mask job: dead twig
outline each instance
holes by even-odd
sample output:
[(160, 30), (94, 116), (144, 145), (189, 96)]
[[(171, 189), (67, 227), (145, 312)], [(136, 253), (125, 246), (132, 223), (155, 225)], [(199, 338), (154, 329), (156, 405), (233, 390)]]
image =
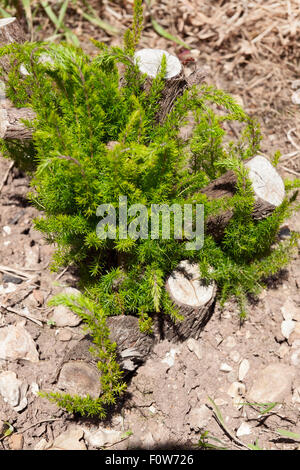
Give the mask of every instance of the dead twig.
[(287, 172), (288, 172), (298, 177), (300, 177), (300, 173), (287, 167), (281, 165), (281, 168)]
[(282, 162), (280, 161), (285, 161), (292, 160), (299, 155), (300, 151), (300, 150), (286, 154), (280, 156), (279, 161)]
[(287, 133), (287, 138), (292, 145), (296, 150), (300, 151), (300, 148), (295, 142), (291, 136), (292, 133), (295, 133), (296, 128), (294, 128), (290, 129)]
[(10, 275), (13, 274), (14, 276), (25, 280), (32, 279), (32, 276), (30, 276), (19, 269), (8, 266), (0, 265), (0, 272)]
[(9, 174), (12, 169), (14, 165), (14, 162), (11, 162), (8, 168), (0, 185), (0, 194), (2, 190), (7, 181)]
[(43, 325), (43, 323), (39, 320), (29, 314), (26, 313), (3, 305), (4, 304), (0, 304), (0, 307), (11, 313), (18, 315), (27, 319), (33, 322), (42, 327)]
[(19, 434), (24, 433), (30, 429), (41, 424), (47, 423), (49, 422), (60, 421), (64, 418), (52, 418), (48, 419), (42, 420), (33, 424), (22, 430), (15, 433), (15, 434)]
[(69, 265), (64, 269), (63, 270), (63, 271), (56, 276), (55, 281), (59, 280), (67, 271), (69, 269), (70, 265)]

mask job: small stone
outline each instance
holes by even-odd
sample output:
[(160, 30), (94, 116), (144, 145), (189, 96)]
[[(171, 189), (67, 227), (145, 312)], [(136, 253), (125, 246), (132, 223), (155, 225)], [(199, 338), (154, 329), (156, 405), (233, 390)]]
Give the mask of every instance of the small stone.
[(51, 321), (55, 322), (55, 325), (59, 327), (63, 327), (68, 326), (72, 327), (77, 326), (79, 325), (81, 321), (80, 317), (76, 315), (70, 310), (66, 307), (62, 305), (61, 305), (54, 307), (54, 311), (53, 314), (51, 318)]
[(240, 359), (240, 353), (237, 351), (231, 351), (229, 355), (230, 358), (233, 362), (238, 363)]
[(31, 385), (30, 390), (31, 388), (31, 393), (36, 396), (38, 396), (39, 388), (38, 384), (36, 382), (32, 382)]
[[(56, 326), (61, 327), (72, 326), (70, 327), (78, 326), (81, 322), (81, 318), (73, 313), (72, 311), (63, 305), (58, 305), (60, 306), (55, 307), (50, 321), (54, 321)], [(72, 295), (79, 295), (82, 293), (76, 289), (68, 287), (61, 293)]]
[(24, 280), (19, 277), (17, 277), (13, 275), (7, 274), (3, 274), (2, 281), (7, 284), (10, 283), (17, 284), (17, 285), (22, 283), (23, 281)]
[(53, 445), (50, 449), (54, 450), (58, 449), (65, 450), (86, 450), (86, 446), (82, 440), (84, 432), (83, 429), (77, 428), (73, 428), (75, 429), (70, 429), (61, 434), (54, 440)]
[(292, 95), (292, 98), (291, 99), (293, 104), (300, 104), (300, 89), (296, 90)]
[(0, 359), (10, 360), (15, 361), (19, 359), (23, 359), (32, 362), (39, 362), (39, 355), (37, 351), (35, 343), (30, 335), (26, 330), (24, 326), (26, 322), (19, 322), (16, 326), (10, 325), (0, 329)]
[(234, 337), (230, 336), (228, 336), (224, 342), (225, 343), (223, 343), (226, 348), (230, 349), (234, 347), (235, 347), (236, 343), (236, 341)]
[(59, 389), (63, 390), (67, 393), (73, 395), (85, 396), (89, 395), (93, 398), (98, 398), (101, 392), (100, 374), (95, 367), (82, 361), (71, 361), (64, 364), (61, 369), (57, 385)]
[(9, 448), (12, 450), (22, 450), (23, 448), (24, 442), (24, 438), (22, 434), (12, 434), (7, 440)]
[(296, 322), (292, 320), (284, 320), (281, 324), (281, 332), (283, 336), (287, 339), (289, 339), (290, 334), (292, 333), (295, 328)]
[(4, 235), (10, 235), (11, 233), (11, 227), (9, 226), (4, 226), (3, 229)]
[(292, 320), (296, 318), (298, 313), (298, 310), (294, 303), (291, 299), (288, 299), (281, 308), (281, 310), (284, 320)]
[(119, 431), (107, 429), (99, 427), (96, 431), (92, 431), (88, 429), (84, 429), (84, 433), (85, 441), (91, 446), (98, 448), (104, 447), (106, 445), (112, 445), (121, 440), (122, 433)]
[(66, 342), (71, 340), (73, 336), (71, 332), (70, 331), (66, 329), (63, 329), (59, 331), (57, 337), (59, 341)]
[(189, 423), (191, 429), (198, 431), (206, 427), (211, 418), (211, 412), (207, 406), (205, 405), (201, 405), (201, 406), (197, 408), (193, 408), (189, 413), (187, 418), (187, 422)]
[(165, 363), (170, 367), (172, 367), (173, 366), (175, 362), (175, 357), (178, 349), (172, 348), (166, 355), (164, 359), (162, 359), (161, 363)]
[(249, 400), (257, 403), (276, 402), (281, 402), (282, 400), (286, 400), (291, 391), (292, 382), (295, 376), (295, 369), (292, 367), (285, 364), (277, 363), (273, 363), (262, 369), (256, 373), (255, 379), (248, 395)]
[(50, 448), (49, 443), (45, 440), (47, 439), (42, 438), (34, 447), (34, 450), (46, 450), (49, 446)]
[(251, 432), (251, 428), (247, 423), (243, 422), (238, 428), (236, 433), (237, 437), (241, 437), (246, 435), (250, 435), (252, 431)]
[(280, 358), (284, 358), (289, 351), (289, 347), (285, 341), (283, 344), (282, 342), (279, 348), (278, 353), (278, 354)]
[(242, 382), (246, 376), (250, 368), (250, 364), (248, 360), (246, 359), (245, 359), (241, 361), (239, 368), (238, 377), (239, 381), (241, 381)]
[(299, 366), (300, 364), (300, 349), (298, 349), (294, 351), (291, 356), (291, 365), (295, 366)]
[(239, 382), (233, 382), (230, 386), (227, 392), (227, 394), (233, 398), (236, 398), (245, 394), (246, 389), (244, 384)]
[(0, 285), (0, 295), (11, 293), (17, 290), (17, 285), (14, 283), (10, 283), (10, 282), (6, 284), (6, 287), (3, 286), (5, 285)]
[(203, 359), (203, 354), (202, 347), (199, 341), (198, 341), (193, 338), (189, 338), (187, 341), (187, 346), (190, 351), (195, 353), (195, 354), (199, 360)]
[(221, 398), (216, 398), (214, 401), (217, 406), (223, 406), (228, 404), (227, 401)]
[(10, 371), (5, 371), (0, 374), (0, 393), (4, 401), (14, 408), (14, 410), (18, 412), (23, 410), (27, 405), (26, 393), (28, 388), (28, 385), (19, 380), (14, 372)]
[(155, 406), (152, 405), (148, 408), (150, 413), (155, 414), (157, 413), (157, 411), (155, 407)]
[(234, 382), (237, 380), (237, 374), (235, 370), (233, 370), (227, 373), (226, 374), (226, 378), (229, 383), (233, 383)]
[(29, 246), (25, 248), (25, 264), (26, 268), (34, 268), (39, 264), (40, 258), (40, 252), (38, 244), (33, 246)]
[(299, 79), (295, 79), (297, 80), (294, 80), (291, 84), (292, 89), (294, 90), (300, 87), (300, 81)]
[(293, 391), (292, 402), (295, 403), (299, 404), (300, 402), (300, 387), (298, 387)]
[(226, 363), (222, 363), (220, 367), (220, 371), (225, 372), (227, 373), (232, 371), (232, 367)]

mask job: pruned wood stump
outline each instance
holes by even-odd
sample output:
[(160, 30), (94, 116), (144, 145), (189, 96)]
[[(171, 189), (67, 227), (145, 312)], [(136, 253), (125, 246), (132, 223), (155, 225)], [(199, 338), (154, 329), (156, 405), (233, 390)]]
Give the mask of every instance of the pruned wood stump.
[[(53, 381), (58, 389), (63, 392), (73, 395), (85, 396), (89, 395), (94, 398), (100, 397), (101, 391), (101, 372), (97, 366), (98, 360), (95, 356), (90, 353), (90, 348), (95, 346), (90, 335), (88, 335), (78, 341), (76, 345), (68, 350), (58, 367)], [(128, 315), (111, 317), (107, 318), (107, 324), (110, 330), (110, 340), (117, 343), (117, 360), (125, 374), (132, 372), (141, 364), (146, 360), (150, 353), (154, 342), (154, 337), (140, 332), (138, 322), (138, 318)]]
[[(255, 200), (252, 216), (254, 220), (260, 220), (267, 217), (283, 202), (285, 195), (284, 183), (280, 175), (268, 159), (260, 155), (257, 155), (245, 162), (245, 166), (249, 171), (248, 176), (252, 184)], [(233, 171), (228, 171), (220, 177), (212, 182), (205, 188), (201, 192), (205, 194), (210, 200), (221, 198), (231, 197), (235, 194), (237, 185), (237, 177)], [(209, 217), (206, 223), (206, 232), (211, 234), (217, 241), (223, 237), (225, 228), (233, 217), (233, 210), (228, 210), (217, 215)]]
[(183, 321), (174, 323), (169, 316), (160, 314), (155, 317), (155, 336), (160, 339), (167, 339), (171, 341), (182, 341), (191, 337), (199, 340), (201, 332), (213, 313), (216, 297), (216, 286), (214, 282), (205, 283), (202, 279), (198, 264), (183, 260), (168, 278), (165, 286), (175, 306), (180, 314), (184, 317)]
[[(31, 121), (37, 116), (33, 110), (26, 108), (14, 108), (5, 95), (5, 86), (3, 82), (1, 82), (0, 115), (0, 139), (15, 139), (23, 141), (32, 138), (32, 130), (24, 125), (23, 120)], [(26, 41), (27, 37), (21, 25), (15, 17), (0, 19), (0, 46), (15, 43), (23, 43)], [(0, 65), (3, 75), (7, 75), (10, 69), (10, 60), (8, 56), (4, 56), (0, 58)]]
[(153, 80), (159, 74), (163, 56), (166, 56), (166, 66), (165, 85), (160, 99), (159, 108), (156, 118), (159, 123), (163, 123), (175, 104), (175, 101), (182, 95), (185, 90), (195, 84), (201, 83), (204, 79), (206, 75), (202, 69), (197, 70), (187, 77), (186, 76), (181, 62), (177, 57), (164, 50), (145, 48), (136, 52), (134, 56), (134, 60), (138, 67), (140, 72), (147, 75), (147, 79), (144, 86), (146, 93), (150, 88)]
[(13, 108), (6, 104), (8, 100), (1, 100), (0, 115), (0, 138), (7, 140), (17, 139), (22, 141), (32, 139), (32, 129), (28, 127), (24, 124), (23, 120), (30, 121), (34, 120), (36, 116), (35, 112), (28, 108)]

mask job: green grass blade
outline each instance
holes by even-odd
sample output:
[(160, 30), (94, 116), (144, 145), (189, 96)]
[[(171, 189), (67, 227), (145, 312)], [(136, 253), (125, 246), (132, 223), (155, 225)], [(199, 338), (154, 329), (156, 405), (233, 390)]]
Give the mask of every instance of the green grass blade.
[(48, 3), (48, 2), (44, 0), (40, 0), (40, 2), (45, 11), (49, 18), (56, 27), (59, 25), (57, 16), (56, 16), (51, 7)]
[(0, 7), (0, 15), (2, 18), (6, 18), (11, 17), (11, 13), (10, 15), (7, 11)]
[(182, 40), (174, 36), (162, 27), (152, 16), (151, 11), (151, 7), (152, 1), (150, 0), (145, 0), (147, 6), (149, 11), (152, 25), (154, 29), (157, 33), (163, 37), (176, 43), (190, 50), (192, 48)]
[(58, 26), (56, 26), (56, 28), (55, 35), (59, 28), (63, 26), (63, 21), (69, 4), (69, 0), (65, 0), (60, 10), (58, 18)]
[(4, 422), (4, 423), (7, 427), (7, 428), (4, 433), (4, 436), (7, 437), (11, 435), (14, 431), (14, 427), (8, 422)]
[(85, 11), (80, 8), (78, 8), (78, 10), (82, 16), (92, 24), (99, 27), (104, 30), (109, 34), (112, 35), (116, 35), (120, 33), (120, 31), (116, 28), (105, 21), (100, 19), (97, 13), (94, 9), (88, 2), (84, 1), (83, 2), (84, 6), (86, 7), (87, 11)]
[(31, 40), (33, 40), (33, 23), (31, 7), (30, 2), (31, 4), (30, 0), (22, 0), (22, 4), (24, 9), (27, 23), (29, 31), (31, 36)]
[(277, 429), (276, 432), (281, 435), (285, 437), (293, 439), (297, 441), (299, 441), (300, 439), (300, 434), (291, 432), (287, 430), (283, 429)]
[(248, 444), (248, 448), (252, 450), (264, 450), (259, 446), (258, 439), (256, 439), (255, 444)]
[(178, 44), (190, 50), (191, 48), (189, 45), (182, 40), (174, 36), (162, 27), (157, 21), (152, 18), (151, 21), (153, 27), (156, 32), (161, 36)]
[[(47, 1), (43, 0), (41, 0), (41, 4), (49, 18), (55, 26), (56, 30), (53, 36), (55, 37), (58, 30), (59, 29), (63, 29), (67, 41), (73, 43), (77, 48), (80, 44), (80, 42), (76, 35), (68, 28), (62, 23), (61, 25), (59, 19), (56, 15)], [(68, 7), (65, 4), (69, 2), (66, 0), (65, 1), (62, 7), (62, 11), (60, 11), (60, 16), (63, 21), (64, 15), (64, 9)]]
[(217, 417), (220, 423), (225, 427), (226, 427), (224, 421), (223, 417), (220, 410), (216, 404), (213, 399), (208, 396), (208, 398), (212, 404)]
[(95, 26), (99, 26), (100, 28), (104, 30), (108, 33), (112, 35), (114, 35), (118, 34), (119, 31), (108, 23), (102, 20), (98, 17), (92, 16), (87, 13), (83, 11), (81, 11), (82, 16), (91, 23), (95, 25)]
[(68, 42), (70, 42), (74, 45), (78, 47), (80, 46), (80, 42), (77, 36), (69, 29), (65, 27), (64, 29), (65, 31), (65, 36)]

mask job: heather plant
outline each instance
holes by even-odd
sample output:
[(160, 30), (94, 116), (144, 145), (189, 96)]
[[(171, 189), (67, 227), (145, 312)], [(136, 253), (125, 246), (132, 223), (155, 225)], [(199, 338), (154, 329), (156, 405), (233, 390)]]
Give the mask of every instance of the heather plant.
[[(115, 355), (116, 346), (109, 341), (105, 318), (111, 315), (131, 314), (138, 316), (141, 330), (151, 334), (153, 313), (170, 316), (175, 321), (180, 321), (180, 316), (164, 287), (165, 279), (181, 260), (188, 259), (198, 263), (204, 279), (216, 281), (221, 304), (233, 296), (237, 299), (242, 317), (246, 315), (247, 295), (259, 293), (267, 277), (276, 273), (290, 261), (298, 237), (294, 232), (289, 239), (279, 242), (277, 236), (280, 225), (296, 208), (296, 192), (299, 182), (286, 181), (286, 199), (266, 220), (254, 221), (251, 216), (255, 200), (248, 172), (242, 162), (258, 153), (261, 138), (259, 127), (228, 94), (204, 83), (186, 90), (161, 124), (157, 118), (161, 94), (165, 86), (166, 60), (162, 60), (160, 71), (149, 87), (145, 85), (147, 77), (141, 74), (134, 59), (142, 28), (142, 1), (135, 0), (133, 27), (125, 33), (123, 47), (108, 47), (95, 41), (100, 53), (92, 59), (79, 48), (66, 44), (31, 43), (9, 45), (2, 48), (0, 54), (11, 57), (11, 69), (4, 77), (8, 96), (17, 107), (30, 107), (36, 112), (36, 119), (25, 124), (33, 128), (33, 139), (30, 144), (17, 141), (1, 141), (2, 153), (15, 160), (32, 175), (30, 200), (42, 213), (35, 221), (35, 228), (43, 233), (48, 242), (56, 245), (52, 269), (70, 265), (77, 265), (83, 297), (77, 298), (58, 296), (53, 302), (67, 305), (83, 318), (93, 335), (102, 376), (104, 393), (98, 400), (52, 394), (52, 398), (64, 408), (86, 414), (104, 414), (106, 405), (113, 403), (124, 388)], [(111, 204), (118, 209), (120, 195), (126, 195), (128, 204), (142, 204), (150, 210), (152, 204), (204, 204), (205, 219), (230, 208), (234, 213), (221, 241), (206, 233), (202, 250), (187, 250), (184, 240), (174, 239), (172, 231), (170, 239), (121, 238), (117, 226), (116, 239), (99, 239), (96, 232), (98, 222), (97, 209), (101, 204)], [(200, 191), (230, 169), (237, 175), (237, 191), (231, 198), (210, 200)], [(187, 141), (179, 132), (190, 120), (192, 115), (193, 132)], [(232, 138), (228, 131), (230, 122), (238, 122), (241, 127), (239, 138)], [(127, 223), (134, 221), (133, 215)]]

